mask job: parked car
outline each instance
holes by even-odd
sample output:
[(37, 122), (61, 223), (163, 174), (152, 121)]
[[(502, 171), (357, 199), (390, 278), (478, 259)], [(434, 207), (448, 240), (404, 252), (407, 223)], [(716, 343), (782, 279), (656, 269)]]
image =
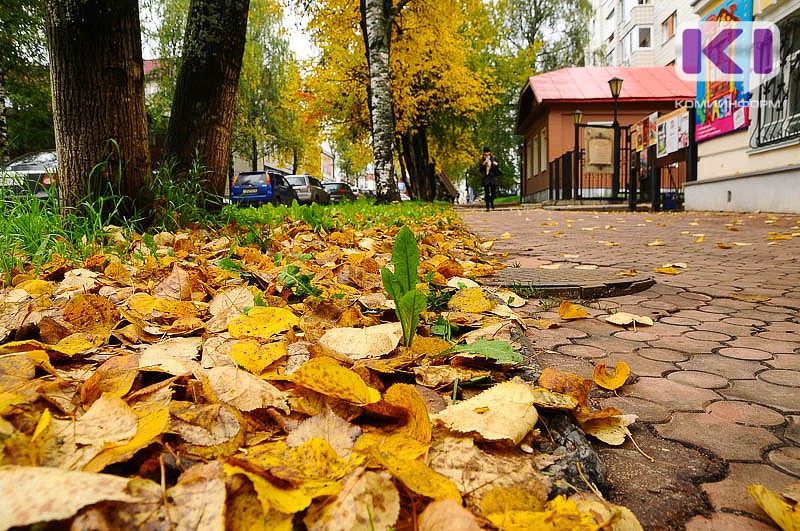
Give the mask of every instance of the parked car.
[(298, 198), (298, 202), (306, 204), (315, 203), (326, 205), (330, 203), (330, 197), (319, 180), (311, 175), (299, 174), (286, 176), (287, 182), (293, 187), (297, 194)]
[[(56, 151), (45, 151), (25, 154), (13, 160), (0, 169), (0, 193), (13, 195), (19, 197), (32, 196), (41, 199), (47, 198), (50, 194), (51, 188), (56, 185), (57, 160)], [(54, 187), (51, 193), (56, 194)]]
[(270, 203), (274, 205), (281, 204), (289, 205), (297, 198), (297, 194), (291, 185), (289, 185), (284, 176), (278, 173), (261, 170), (257, 171), (240, 172), (235, 178), (231, 186), (231, 203), (250, 204), (263, 204)]
[(332, 202), (337, 203), (345, 200), (354, 201), (356, 197), (349, 184), (342, 182), (330, 182), (328, 183), (324, 183), (324, 188), (329, 195)]
[(374, 190), (367, 188), (359, 188), (359, 197), (369, 198), (373, 198), (377, 196), (376, 195), (375, 190)]

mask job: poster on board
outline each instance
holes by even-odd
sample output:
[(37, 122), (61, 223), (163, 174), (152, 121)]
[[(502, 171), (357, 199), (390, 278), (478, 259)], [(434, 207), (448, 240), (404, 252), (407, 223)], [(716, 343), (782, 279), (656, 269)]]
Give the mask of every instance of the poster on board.
[[(736, 81), (733, 75), (720, 74), (713, 79), (706, 79), (710, 74), (698, 76), (695, 106), (697, 110), (695, 139), (699, 142), (744, 128), (749, 125), (749, 108), (747, 105), (750, 96), (746, 91), (744, 81)], [(740, 22), (753, 20), (753, 0), (722, 0), (710, 3), (713, 7), (703, 13), (700, 20), (712, 22)], [(707, 54), (704, 58), (703, 71), (707, 73), (713, 70), (711, 59)], [(703, 42), (703, 48), (707, 47), (717, 35), (706, 36)]]
[(586, 156), (584, 168), (585, 173), (613, 173), (613, 149), (614, 145), (613, 130), (606, 128), (586, 126), (584, 130), (585, 132), (584, 142)]

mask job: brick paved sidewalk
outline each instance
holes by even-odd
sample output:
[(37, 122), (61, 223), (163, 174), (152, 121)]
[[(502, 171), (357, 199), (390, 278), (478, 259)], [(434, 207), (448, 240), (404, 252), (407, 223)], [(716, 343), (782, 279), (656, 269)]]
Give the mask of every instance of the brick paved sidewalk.
[[(640, 517), (647, 528), (726, 529), (772, 529), (771, 521), (744, 489), (757, 482), (777, 491), (800, 477), (800, 215), (689, 213), (613, 213), (549, 211), (517, 208), (489, 212), (461, 209), (459, 213), (472, 231), (484, 238), (496, 238), (494, 253), (509, 253), (502, 260), (521, 267), (556, 266), (568, 279), (571, 268), (589, 265), (654, 274), (658, 284), (640, 293), (590, 302), (590, 319), (562, 323), (561, 328), (529, 332), (535, 346), (546, 350), (539, 361), (590, 378), (595, 362), (612, 364), (625, 359), (635, 376), (616, 396), (602, 400), (602, 406), (615, 406), (640, 418), (632, 432), (663, 451), (652, 465), (628, 443), (620, 449), (601, 449), (601, 455), (615, 457), (608, 467), (620, 490), (626, 477), (672, 466), (675, 474), (698, 478), (700, 511), (687, 509), (684, 521), (671, 526), (652, 517)], [(607, 314), (619, 310), (652, 317), (656, 326), (626, 330), (602, 321)], [(717, 463), (718, 472), (689, 470), (693, 463), (674, 462), (682, 453), (669, 457), (670, 444)], [(670, 483), (665, 480), (664, 488), (638, 494), (642, 506), (669, 496)], [(559, 320), (554, 308), (547, 312), (535, 300), (521, 309), (531, 315)], [(653, 268), (678, 262), (687, 264), (680, 275), (655, 274)], [(614, 469), (615, 458), (627, 454), (628, 475)]]

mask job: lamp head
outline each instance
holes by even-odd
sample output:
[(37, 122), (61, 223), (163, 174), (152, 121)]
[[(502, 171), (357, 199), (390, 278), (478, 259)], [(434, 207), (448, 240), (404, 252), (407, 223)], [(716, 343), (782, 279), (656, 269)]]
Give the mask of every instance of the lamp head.
[(607, 81), (613, 98), (616, 99), (620, 96), (622, 84), (623, 84), (623, 79), (615, 77)]
[(573, 118), (573, 122), (576, 126), (577, 125), (581, 124), (583, 119), (583, 112), (580, 110), (575, 110), (572, 114)]

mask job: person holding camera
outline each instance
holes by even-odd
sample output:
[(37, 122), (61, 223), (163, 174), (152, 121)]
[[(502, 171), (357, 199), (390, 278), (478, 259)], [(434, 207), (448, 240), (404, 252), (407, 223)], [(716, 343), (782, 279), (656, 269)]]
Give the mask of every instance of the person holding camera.
[(491, 150), (487, 145), (483, 150), (483, 155), (479, 166), (482, 179), (482, 183), (484, 187), (484, 195), (486, 206), (486, 212), (494, 208), (494, 200), (497, 194), (498, 182), (499, 175), (501, 174), (498, 163)]

